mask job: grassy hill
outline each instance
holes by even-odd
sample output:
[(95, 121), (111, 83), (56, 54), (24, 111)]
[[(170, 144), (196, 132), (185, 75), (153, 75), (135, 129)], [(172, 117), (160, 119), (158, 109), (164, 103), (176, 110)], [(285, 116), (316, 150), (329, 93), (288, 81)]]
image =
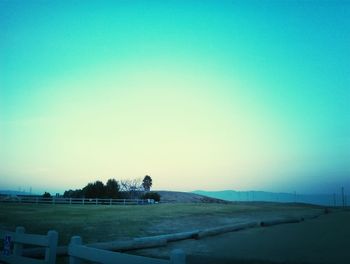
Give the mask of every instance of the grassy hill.
[(228, 202), (224, 200), (206, 196), (204, 195), (187, 192), (183, 192), (165, 191), (155, 191), (161, 195), (161, 202), (168, 202), (172, 203), (176, 202), (181, 203), (226, 203)]
[(310, 194), (288, 193), (281, 193), (258, 191), (236, 191), (232, 190), (214, 191), (208, 191), (198, 190), (193, 192), (193, 193), (227, 201), (263, 201), (268, 202), (297, 203), (306, 203), (318, 205), (330, 206), (334, 206), (334, 198), (337, 206), (341, 206), (342, 200), (339, 194), (334, 197), (332, 194)]

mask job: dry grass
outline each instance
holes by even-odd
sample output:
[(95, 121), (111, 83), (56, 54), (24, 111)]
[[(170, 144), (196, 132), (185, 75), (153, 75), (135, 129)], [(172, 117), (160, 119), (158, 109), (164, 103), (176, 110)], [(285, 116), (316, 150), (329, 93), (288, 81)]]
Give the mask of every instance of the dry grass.
[(278, 204), (241, 203), (221, 204), (190, 203), (182, 204), (177, 203), (175, 204), (164, 204), (137, 206), (71, 205), (40, 205), (0, 204), (0, 229), (14, 230), (15, 227), (20, 225), (25, 227), (28, 232), (32, 233), (45, 234), (48, 230), (53, 229), (59, 232), (59, 244), (67, 244), (71, 236), (75, 235), (79, 235), (83, 237), (84, 242), (91, 242), (106, 241), (136, 237), (184, 231), (234, 222), (255, 218), (260, 219), (266, 217), (279, 215), (279, 216), (299, 214), (313, 210), (317, 210), (298, 205), (298, 206)]

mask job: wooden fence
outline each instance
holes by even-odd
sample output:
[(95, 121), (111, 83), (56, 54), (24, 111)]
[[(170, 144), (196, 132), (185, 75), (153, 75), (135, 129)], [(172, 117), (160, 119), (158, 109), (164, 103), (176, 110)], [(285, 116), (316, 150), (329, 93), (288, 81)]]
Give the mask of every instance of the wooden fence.
[(5, 203), (11, 203), (34, 204), (69, 204), (92, 205), (140, 205), (153, 204), (155, 203), (153, 199), (111, 199), (89, 198), (74, 198), (56, 197), (46, 198), (38, 196), (14, 196), (12, 197), (10, 196), (0, 197), (0, 202)]
[[(139, 264), (143, 263), (148, 264), (186, 264), (186, 257), (183, 251), (177, 249), (171, 252), (170, 261), (168, 260), (149, 258), (121, 253), (111, 251), (114, 250), (129, 250), (146, 248), (164, 246), (169, 242), (171, 242), (188, 239), (200, 239), (204, 237), (218, 235), (224, 233), (237, 231), (249, 228), (262, 227), (292, 223), (297, 223), (308, 219), (312, 219), (329, 212), (329, 210), (319, 211), (319, 212), (299, 217), (291, 217), (270, 219), (243, 223), (237, 223), (230, 225), (178, 233), (161, 235), (149, 237), (137, 238), (127, 241), (113, 241), (82, 245), (81, 237), (76, 236), (71, 238), (69, 246), (65, 246), (57, 247), (58, 234), (54, 231), (49, 231), (47, 236), (28, 234), (24, 234), (24, 227), (17, 227), (16, 232), (0, 231), (0, 237), (4, 238), (4, 248), (0, 260), (6, 263), (41, 264), (55, 264), (56, 255), (69, 255), (70, 264), (78, 264), (82, 260), (86, 260), (106, 264), (118, 263)], [(27, 244), (40, 246), (45, 248), (45, 252), (41, 252), (41, 248), (31, 248), (23, 251), (22, 244)], [(44, 255), (44, 260), (23, 257), (23, 255), (35, 257)], [(10, 244), (14, 243), (13, 254)]]
[(106, 264), (113, 264), (117, 263), (124, 264), (186, 264), (186, 259), (185, 255), (183, 251), (178, 249), (172, 251), (170, 257), (170, 261), (168, 260), (158, 259), (139, 256), (99, 249), (82, 245), (82, 241), (80, 236), (75, 236), (71, 238), (71, 242), (68, 248), (69, 264), (80, 264), (80, 260), (86, 260)]
[[(10, 263), (17, 264), (19, 263), (24, 264), (56, 264), (56, 253), (58, 238), (58, 233), (55, 231), (48, 231), (47, 235), (25, 234), (25, 227), (17, 227), (16, 232), (0, 231), (0, 235), (4, 240), (4, 246), (3, 250), (0, 255), (0, 262)], [(44, 259), (38, 259), (30, 258), (22, 256), (23, 250), (23, 245), (29, 245), (40, 246), (46, 248), (45, 253)], [(13, 251), (11, 250), (11, 244), (14, 244)]]
[[(0, 236), (4, 239), (3, 244), (3, 249), (0, 253), (0, 263), (21, 264), (56, 264), (58, 233), (55, 231), (49, 231), (46, 235), (26, 234), (24, 227), (17, 227), (15, 232), (5, 231), (0, 231)], [(73, 236), (68, 247), (69, 264), (80, 264), (81, 260), (85, 260), (99, 263), (108, 264), (116, 263), (125, 264), (186, 264), (186, 257), (183, 251), (178, 249), (171, 251), (170, 260), (159, 259), (139, 256), (116, 252), (82, 244), (82, 240), (80, 236)], [(23, 245), (31, 245), (43, 247), (45, 248), (45, 252), (44, 259), (31, 258), (24, 255)]]

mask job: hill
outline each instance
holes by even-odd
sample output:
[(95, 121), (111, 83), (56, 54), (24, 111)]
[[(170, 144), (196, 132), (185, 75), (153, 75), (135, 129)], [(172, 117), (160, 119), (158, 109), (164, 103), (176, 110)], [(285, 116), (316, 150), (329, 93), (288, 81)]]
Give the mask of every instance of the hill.
[(161, 202), (178, 203), (228, 203), (228, 202), (221, 199), (210, 197), (204, 195), (186, 192), (163, 191), (162, 191), (155, 191), (161, 195)]
[(340, 195), (336, 195), (335, 197), (331, 194), (310, 194), (288, 193), (279, 193), (259, 191), (236, 191), (232, 190), (216, 191), (208, 191), (198, 190), (193, 192), (193, 193), (227, 201), (252, 201), (271, 202), (294, 203), (294, 202), (301, 203), (305, 203), (319, 205), (333, 206), (335, 202), (336, 206), (340, 206), (342, 201)]
[(19, 195), (31, 195), (32, 193), (24, 191), (20, 191), (8, 190), (0, 190), (0, 195), (8, 195), (12, 196)]

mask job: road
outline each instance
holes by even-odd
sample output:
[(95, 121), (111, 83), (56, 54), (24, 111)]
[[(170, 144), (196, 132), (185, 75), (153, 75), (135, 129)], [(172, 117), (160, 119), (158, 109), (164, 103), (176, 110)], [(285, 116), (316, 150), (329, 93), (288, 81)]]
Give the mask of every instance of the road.
[(217, 264), (222, 263), (257, 263), (261, 264), (274, 263), (284, 263), (337, 264), (346, 264), (350, 263), (350, 211), (343, 211), (323, 215), (318, 218), (304, 221), (300, 223), (279, 225), (268, 227), (261, 227), (209, 237), (198, 240), (187, 240), (171, 243), (167, 246), (163, 248), (140, 250), (133, 253), (147, 256), (160, 257), (166, 258), (172, 249), (179, 248), (183, 249), (187, 255), (188, 264), (200, 263), (204, 264), (215, 263)]

